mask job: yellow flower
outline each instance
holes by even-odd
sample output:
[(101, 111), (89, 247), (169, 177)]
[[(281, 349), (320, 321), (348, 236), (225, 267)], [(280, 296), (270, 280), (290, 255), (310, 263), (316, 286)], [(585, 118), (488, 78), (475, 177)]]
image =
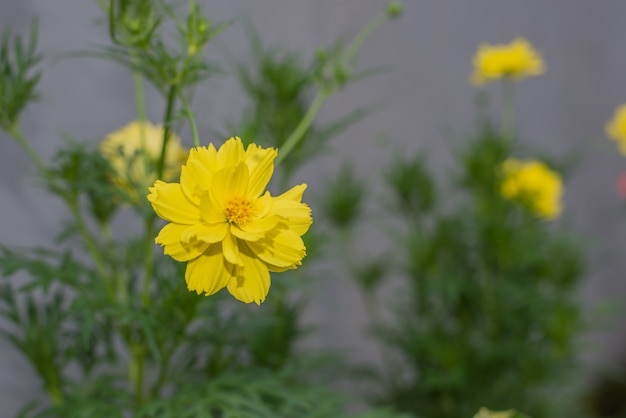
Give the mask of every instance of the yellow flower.
[(498, 44), (494, 45), (481, 44), (473, 58), (473, 63), (475, 68), (471, 78), (472, 83), (476, 85), (481, 85), (493, 80), (504, 78), (519, 80), (532, 75), (540, 75), (546, 70), (540, 53), (535, 50), (526, 39), (521, 38), (517, 38), (507, 45)]
[(251, 143), (245, 150), (240, 138), (230, 138), (217, 151), (214, 146), (192, 148), (186, 164), (182, 167), (179, 184), (156, 181), (147, 197), (157, 214), (169, 223), (162, 228), (155, 241), (164, 247), (164, 253), (181, 262), (188, 262), (185, 277), (189, 290), (210, 295), (225, 287), (237, 299), (247, 303), (254, 302), (258, 304), (264, 301), (270, 286), (270, 272), (280, 272), (297, 267), (305, 255), (305, 246), (301, 237), (308, 229), (312, 221), (310, 208), (300, 201), (307, 184), (299, 185), (274, 198), (265, 189), (273, 173), (277, 152), (274, 148), (264, 149)]
[(515, 416), (516, 412), (512, 409), (504, 411), (492, 411), (484, 407), (483, 406), (473, 418), (511, 418)]
[(562, 183), (559, 174), (549, 169), (544, 163), (537, 161), (521, 161), (514, 159), (507, 159), (502, 166), (502, 173), (504, 177), (501, 186), (501, 193), (506, 199), (521, 201), (525, 204), (535, 213), (541, 217), (548, 219), (556, 218), (561, 212), (561, 205), (560, 201), (562, 193)]
[(607, 123), (605, 128), (607, 136), (616, 141), (618, 145), (619, 150), (621, 154), (626, 155), (626, 103), (616, 109), (612, 120)]
[[(134, 121), (122, 128), (106, 136), (100, 145), (100, 150), (104, 158), (108, 160), (114, 172), (114, 182), (126, 191), (133, 202), (139, 202), (139, 190), (146, 190), (157, 178), (156, 168), (163, 144), (164, 130), (161, 126), (155, 126), (148, 122)], [(166, 147), (165, 164), (163, 179), (168, 180), (174, 179), (180, 172), (180, 168), (187, 157), (187, 151), (181, 144), (179, 139), (175, 134), (171, 134)]]

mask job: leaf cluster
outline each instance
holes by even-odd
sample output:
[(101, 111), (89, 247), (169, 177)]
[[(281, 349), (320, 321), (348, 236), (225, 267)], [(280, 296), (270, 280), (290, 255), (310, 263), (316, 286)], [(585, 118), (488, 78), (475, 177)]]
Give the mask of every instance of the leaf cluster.
[(37, 26), (36, 22), (31, 25), (31, 31), (27, 43), (18, 35), (12, 35), (10, 27), (5, 29), (0, 40), (0, 128), (7, 131), (13, 130), (18, 123), (21, 113), (28, 104), (37, 99), (36, 89), (41, 76), (41, 71), (36, 68), (43, 58), (37, 51)]
[[(459, 171), (451, 190), (440, 192), (423, 155), (410, 159), (400, 158), (392, 164), (387, 179), (395, 211), (401, 215), (404, 228), (394, 236), (398, 246), (395, 268), (404, 278), (403, 294), (391, 310), (392, 320), (376, 328), (377, 336), (388, 348), (401, 354), (403, 374), (389, 373), (380, 377), (383, 387), (381, 398), (385, 402), (426, 417), (449, 417), (468, 416), (484, 403), (503, 410), (512, 407), (522, 408), (537, 417), (556, 416), (549, 406), (555, 404), (550, 391), (563, 381), (564, 373), (574, 365), (574, 341), (581, 329), (581, 314), (576, 291), (583, 270), (581, 253), (572, 236), (557, 226), (538, 218), (524, 206), (506, 200), (499, 193), (500, 181), (498, 167), (513, 151), (509, 142), (490, 130), (484, 130), (457, 154)], [(449, 200), (439, 201), (435, 198), (445, 194)]]

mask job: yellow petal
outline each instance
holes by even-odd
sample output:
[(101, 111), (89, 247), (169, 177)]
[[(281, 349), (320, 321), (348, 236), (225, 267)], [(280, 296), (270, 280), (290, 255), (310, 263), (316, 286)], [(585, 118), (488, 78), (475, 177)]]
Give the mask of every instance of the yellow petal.
[(236, 166), (232, 166), (221, 169), (216, 172), (211, 183), (213, 195), (221, 207), (224, 207), (229, 200), (234, 197), (242, 197), (246, 195), (248, 184), (248, 169), (245, 163), (240, 162)]
[(291, 189), (276, 197), (275, 200), (285, 200), (292, 201), (301, 202), (303, 194), (307, 187), (307, 184), (301, 184), (291, 188)]
[(148, 199), (158, 216), (167, 221), (172, 222), (191, 225), (199, 222), (200, 218), (200, 213), (199, 208), (187, 199), (178, 183), (167, 183), (157, 180), (149, 190)]
[(208, 224), (213, 224), (222, 223), (226, 224), (227, 220), (226, 216), (223, 209), (219, 204), (212, 193), (210, 191), (206, 191), (200, 198), (200, 213), (202, 220)]
[(225, 257), (227, 261), (233, 264), (240, 265), (244, 264), (240, 257), (239, 247), (237, 238), (228, 231), (222, 243), (222, 249)]
[(306, 187), (306, 183), (295, 187), (274, 199), (273, 205), (271, 213), (283, 217), (290, 230), (301, 236), (307, 232), (312, 222), (311, 211), (308, 205), (301, 203), (302, 195)]
[(244, 161), (245, 154), (244, 152), (243, 145), (240, 138), (236, 137), (229, 139), (221, 146), (217, 152), (217, 170), (227, 167), (235, 166)]
[(215, 243), (223, 240), (228, 230), (228, 224), (223, 223), (221, 224), (210, 225), (202, 224), (196, 224), (189, 227), (181, 233), (181, 240), (183, 244), (191, 244), (200, 241), (207, 243)]
[(181, 187), (185, 195), (192, 201), (197, 204), (199, 197), (206, 188), (210, 181), (211, 175), (206, 167), (201, 164), (198, 160), (190, 160), (181, 169), (180, 181)]
[(189, 262), (186, 267), (185, 278), (189, 291), (195, 291), (199, 294), (211, 295), (223, 288), (232, 280), (234, 280), (235, 276), (234, 266), (226, 261), (223, 256), (220, 244), (212, 244), (201, 256)]
[(250, 144), (246, 151), (246, 163), (249, 169), (249, 177), (248, 198), (254, 198), (259, 197), (264, 191), (274, 171), (274, 160), (277, 154), (276, 150), (272, 148), (266, 149), (261, 148), (254, 144)]
[(233, 224), (230, 229), (232, 234), (243, 240), (250, 241), (256, 241), (262, 238), (270, 231), (276, 227), (280, 220), (279, 216), (267, 216), (262, 218), (254, 220), (244, 225), (240, 226)]
[(236, 267), (236, 276), (231, 279), (227, 286), (229, 292), (237, 299), (245, 303), (249, 303), (253, 302), (259, 304), (264, 301), (269, 291), (270, 285), (270, 275), (266, 266), (246, 249), (241, 251), (241, 257), (243, 261), (243, 267)]
[(276, 228), (264, 238), (258, 241), (242, 243), (242, 247), (246, 246), (259, 258), (263, 261), (274, 266), (292, 268), (300, 264), (302, 259), (306, 254), (305, 245), (301, 238), (294, 232), (285, 228)]
[(185, 230), (189, 229), (189, 225), (185, 225), (170, 223), (163, 227), (155, 239), (155, 243), (162, 245), (164, 248), (164, 254), (168, 255), (178, 261), (182, 262), (190, 260), (195, 258), (202, 254), (210, 244), (203, 242), (196, 242), (184, 244), (181, 240), (181, 237)]

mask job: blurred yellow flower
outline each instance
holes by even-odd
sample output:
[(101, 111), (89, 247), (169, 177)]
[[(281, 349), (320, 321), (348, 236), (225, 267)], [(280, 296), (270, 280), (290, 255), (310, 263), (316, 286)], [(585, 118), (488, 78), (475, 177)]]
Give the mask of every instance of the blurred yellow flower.
[(529, 161), (522, 161), (514, 159), (508, 159), (503, 163), (502, 168), (503, 180), (501, 186), (501, 193), (507, 199), (520, 201), (527, 205), (535, 213), (541, 217), (548, 219), (552, 219), (558, 216), (562, 210), (560, 201), (562, 193), (562, 183), (559, 174), (551, 170), (542, 162), (533, 160)]
[(616, 109), (613, 117), (606, 125), (605, 129), (607, 136), (616, 141), (618, 145), (618, 148), (621, 154), (626, 155), (626, 103)]
[(270, 286), (270, 272), (280, 272), (297, 267), (305, 255), (305, 246), (301, 237), (308, 229), (312, 221), (310, 208), (300, 201), (307, 184), (299, 185), (274, 198), (265, 189), (273, 173), (277, 152), (274, 148), (264, 149), (251, 143), (245, 150), (240, 138), (230, 138), (217, 151), (214, 146), (192, 148), (180, 176), (180, 183), (167, 183), (157, 180), (151, 189), (148, 198), (157, 214), (169, 223), (162, 228), (155, 241), (164, 247), (164, 253), (181, 262), (188, 262), (185, 277), (189, 290), (210, 295), (225, 287), (237, 299), (247, 303), (254, 302), (258, 304), (264, 301)]
[(473, 58), (474, 72), (471, 77), (472, 84), (481, 85), (494, 80), (505, 78), (519, 80), (532, 75), (540, 75), (545, 71), (545, 67), (539, 52), (535, 50), (527, 40), (522, 38), (516, 38), (509, 45), (503, 44), (491, 45), (481, 44)]
[(492, 411), (484, 407), (483, 406), (473, 418), (511, 418), (515, 416), (515, 410), (497, 411)]
[[(160, 156), (163, 143), (164, 129), (160, 126), (155, 126), (148, 122), (133, 121), (124, 127), (106, 136), (99, 146), (102, 156), (109, 161), (114, 173), (114, 182), (126, 191), (133, 202), (139, 202), (140, 190), (146, 190), (157, 178), (157, 163)], [(180, 173), (180, 169), (187, 156), (187, 149), (182, 146), (178, 137), (172, 133), (167, 144), (163, 180), (170, 180), (174, 178)]]

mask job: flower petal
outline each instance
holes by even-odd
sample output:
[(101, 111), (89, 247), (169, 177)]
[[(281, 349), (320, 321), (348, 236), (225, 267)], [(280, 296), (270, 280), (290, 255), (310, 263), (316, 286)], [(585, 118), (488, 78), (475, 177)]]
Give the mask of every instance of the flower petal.
[(245, 163), (241, 162), (237, 164), (237, 165), (221, 169), (216, 172), (211, 182), (211, 190), (216, 200), (222, 208), (224, 207), (229, 200), (234, 197), (241, 197), (246, 195), (248, 184), (249, 175), (248, 174), (248, 169)]
[(189, 291), (195, 291), (199, 294), (203, 293), (208, 296), (213, 294), (227, 286), (230, 281), (235, 280), (235, 267), (224, 259), (220, 244), (213, 244), (199, 257), (189, 262), (186, 267), (185, 278)]
[(260, 240), (242, 243), (242, 248), (247, 246), (253, 254), (268, 264), (278, 267), (294, 268), (301, 263), (302, 258), (306, 255), (306, 249), (303, 241), (300, 236), (285, 227), (281, 228), (276, 228), (264, 238)]
[(184, 244), (181, 240), (181, 236), (189, 227), (189, 225), (185, 225), (170, 223), (163, 227), (155, 239), (155, 243), (162, 245), (164, 248), (164, 254), (168, 255), (178, 261), (182, 262), (190, 260), (195, 258), (202, 254), (210, 244), (203, 242), (197, 242)]
[(256, 241), (262, 238), (270, 231), (276, 227), (276, 225), (282, 220), (277, 216), (265, 216), (267, 217), (260, 218), (241, 226), (233, 224), (230, 229), (231, 231), (236, 237), (246, 241)]
[(237, 238), (229, 231), (222, 242), (222, 248), (224, 255), (225, 259), (229, 262), (233, 264), (239, 265), (243, 265), (243, 262), (240, 257), (239, 247)]
[(154, 186), (149, 188), (150, 193), (147, 197), (158, 216), (167, 221), (172, 222), (191, 225), (199, 222), (200, 218), (200, 212), (197, 206), (192, 203), (183, 193), (179, 183), (168, 183), (158, 180), (154, 184)]
[(273, 205), (271, 213), (284, 218), (289, 228), (298, 235), (301, 236), (307, 232), (312, 222), (311, 211), (308, 205), (301, 203), (302, 195), (307, 186), (302, 184), (293, 188), (274, 199)]
[(231, 279), (227, 286), (229, 292), (237, 299), (248, 304), (252, 302), (259, 304), (264, 301), (269, 291), (270, 285), (270, 275), (266, 266), (246, 249), (241, 251), (241, 257), (244, 263), (243, 267), (236, 267), (236, 276)]
[(200, 214), (201, 218), (205, 223), (210, 224), (222, 223), (227, 224), (227, 219), (223, 209), (219, 204), (212, 193), (208, 191), (202, 194), (200, 198)]
[(224, 223), (212, 225), (200, 224), (200, 223), (191, 226), (184, 230), (180, 238), (183, 244), (192, 244), (198, 241), (206, 243), (215, 243), (223, 240), (228, 230), (228, 224)]
[(249, 175), (248, 198), (257, 198), (263, 193), (274, 171), (274, 160), (277, 155), (277, 151), (272, 148), (264, 149), (254, 144), (250, 144), (246, 151), (246, 163), (249, 169)]
[(227, 167), (235, 166), (244, 161), (244, 157), (245, 155), (243, 145), (241, 139), (238, 137), (227, 139), (217, 152), (217, 170)]

